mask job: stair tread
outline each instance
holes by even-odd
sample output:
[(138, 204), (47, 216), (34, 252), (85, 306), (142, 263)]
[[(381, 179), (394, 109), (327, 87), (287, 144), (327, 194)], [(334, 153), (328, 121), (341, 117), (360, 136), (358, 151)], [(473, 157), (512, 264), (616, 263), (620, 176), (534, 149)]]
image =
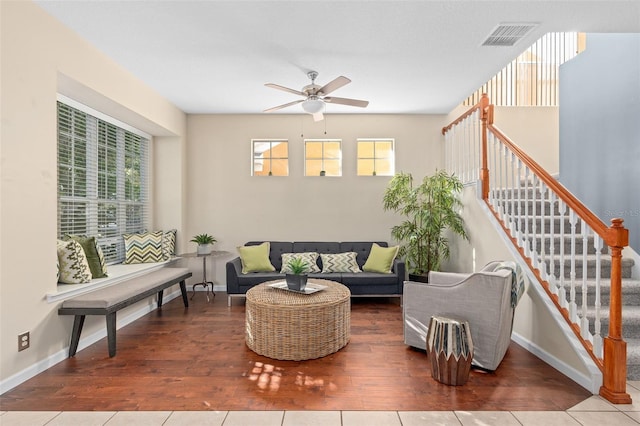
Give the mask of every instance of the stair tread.
[[(582, 255), (584, 254), (579, 254), (575, 256), (576, 261), (582, 261), (582, 259), (586, 257), (587, 261), (593, 261), (597, 260), (597, 254), (590, 254)], [(635, 265), (635, 261), (632, 258), (624, 257), (622, 259), (623, 267), (625, 263), (629, 266)], [(611, 256), (602, 252), (600, 255), (601, 260), (609, 262), (611, 258)], [(554, 253), (553, 258), (555, 260), (559, 260), (561, 256)], [(569, 255), (565, 253), (565, 262), (571, 259)], [(545, 256), (550, 258), (550, 254), (547, 253)]]
[[(628, 289), (635, 289), (640, 290), (640, 280), (624, 278), (622, 279), (623, 293)], [(608, 288), (610, 285), (610, 278), (602, 278), (600, 282), (601, 288)], [(593, 278), (587, 278), (586, 283), (588, 288), (596, 286), (596, 280)], [(582, 278), (576, 278), (576, 289), (581, 288), (583, 282)], [(565, 288), (569, 287), (571, 282), (569, 278), (565, 278)]]

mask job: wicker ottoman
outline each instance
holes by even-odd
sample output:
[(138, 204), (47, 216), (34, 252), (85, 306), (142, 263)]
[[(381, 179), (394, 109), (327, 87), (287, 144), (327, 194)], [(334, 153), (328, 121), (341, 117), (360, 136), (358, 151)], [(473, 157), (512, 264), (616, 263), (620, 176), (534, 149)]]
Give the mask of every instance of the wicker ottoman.
[(246, 292), (246, 317), (245, 338), (247, 346), (258, 354), (280, 360), (303, 360), (319, 358), (338, 351), (348, 343), (350, 336), (350, 290), (341, 284), (326, 280), (310, 279), (309, 283), (321, 284), (328, 288), (312, 294), (301, 294), (268, 286), (275, 281), (257, 285)]

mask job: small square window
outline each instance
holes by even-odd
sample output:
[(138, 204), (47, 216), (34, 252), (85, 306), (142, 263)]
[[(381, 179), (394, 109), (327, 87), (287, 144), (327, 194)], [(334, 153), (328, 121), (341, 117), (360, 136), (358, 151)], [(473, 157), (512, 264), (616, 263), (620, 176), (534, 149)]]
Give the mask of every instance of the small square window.
[(342, 163), (341, 140), (305, 140), (305, 176), (342, 176)]
[(252, 140), (252, 176), (288, 176), (289, 172), (288, 165), (288, 141), (284, 140)]
[(357, 139), (357, 176), (393, 176), (395, 172), (394, 139)]

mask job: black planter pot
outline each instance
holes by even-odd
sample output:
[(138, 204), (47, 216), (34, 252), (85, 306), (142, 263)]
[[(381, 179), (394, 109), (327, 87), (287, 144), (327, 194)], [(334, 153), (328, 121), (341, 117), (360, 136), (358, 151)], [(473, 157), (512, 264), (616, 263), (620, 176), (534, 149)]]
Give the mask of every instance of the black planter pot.
[(290, 290), (299, 291), (304, 291), (307, 281), (308, 275), (286, 274), (285, 278), (287, 285)]
[(428, 283), (428, 274), (423, 275), (421, 274), (409, 274), (409, 279), (410, 281), (419, 282)]

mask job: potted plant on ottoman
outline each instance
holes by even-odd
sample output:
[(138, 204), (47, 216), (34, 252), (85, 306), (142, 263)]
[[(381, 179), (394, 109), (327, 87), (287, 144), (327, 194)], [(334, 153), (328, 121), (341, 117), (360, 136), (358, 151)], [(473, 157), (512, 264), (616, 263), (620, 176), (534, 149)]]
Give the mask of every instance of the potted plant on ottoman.
[(198, 255), (210, 254), (212, 250), (212, 246), (217, 240), (212, 236), (208, 234), (204, 233), (195, 236), (190, 241), (198, 244), (197, 251)]
[(463, 186), (458, 178), (441, 170), (430, 176), (426, 176), (418, 186), (414, 187), (412, 174), (406, 173), (399, 173), (392, 178), (385, 191), (383, 199), (383, 208), (402, 214), (406, 219), (400, 224), (393, 227), (391, 233), (393, 238), (400, 243), (399, 256), (406, 258), (410, 279), (414, 281), (425, 281), (429, 271), (438, 271), (442, 260), (449, 258), (449, 243), (444, 233), (447, 229), (463, 238), (468, 239), (460, 211), (462, 204), (458, 198)]
[(309, 269), (307, 262), (300, 258), (293, 258), (288, 262), (288, 266), (292, 273), (286, 273), (285, 277), (287, 285), (290, 290), (300, 291), (304, 291), (307, 281), (308, 277), (306, 273)]

